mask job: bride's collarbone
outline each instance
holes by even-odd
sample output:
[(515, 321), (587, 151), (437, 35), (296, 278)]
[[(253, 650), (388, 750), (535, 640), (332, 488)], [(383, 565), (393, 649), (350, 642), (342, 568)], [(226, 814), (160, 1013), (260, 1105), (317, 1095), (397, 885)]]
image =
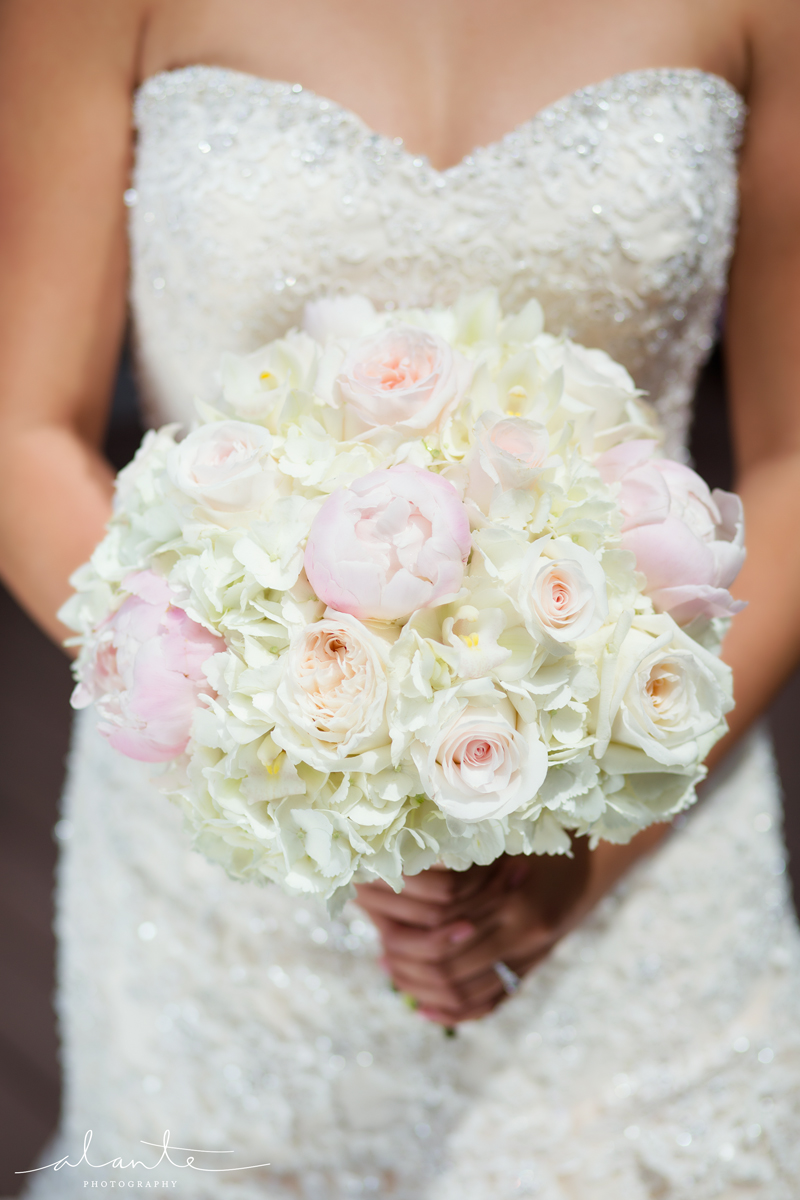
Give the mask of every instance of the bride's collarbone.
[(141, 40), (139, 78), (195, 64), (218, 66), (272, 81), (296, 83), (352, 113), (375, 133), (402, 139), (407, 149), (442, 169), (461, 160), (477, 146), (493, 144), (539, 112), (585, 86), (638, 70), (672, 67), (701, 69), (726, 78), (741, 90), (743, 79), (735, 51), (737, 29), (709, 20), (721, 8), (721, 0), (699, 0), (689, 7), (680, 0), (652, 0), (642, 21), (640, 0), (573, 0), (554, 11), (548, 0), (404, 0), (400, 9), (386, 0), (347, 0), (333, 7), (328, 0), (294, 0), (290, 6), (271, 0), (157, 0), (150, 9)]

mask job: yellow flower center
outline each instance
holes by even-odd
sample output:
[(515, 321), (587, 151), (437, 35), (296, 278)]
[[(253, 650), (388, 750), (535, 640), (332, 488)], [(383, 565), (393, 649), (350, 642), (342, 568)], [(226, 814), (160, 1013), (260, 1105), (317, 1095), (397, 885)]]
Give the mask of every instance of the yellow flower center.
[(277, 775), (280, 771), (282, 765), (283, 751), (272, 761), (274, 762), (265, 765), (266, 773), (272, 776)]

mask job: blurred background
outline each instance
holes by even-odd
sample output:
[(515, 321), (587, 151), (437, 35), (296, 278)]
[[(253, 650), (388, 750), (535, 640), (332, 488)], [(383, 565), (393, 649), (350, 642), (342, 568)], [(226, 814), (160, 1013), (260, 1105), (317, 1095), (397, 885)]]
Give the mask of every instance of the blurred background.
[[(30, 1166), (54, 1131), (58, 1119), (60, 1086), (54, 1004), (53, 882), (58, 848), (58, 808), (69, 738), (71, 677), (65, 656), (41, 634), (0, 587), (0, 639), (5, 667), (0, 695), (0, 1196), (16, 1196), (26, 1177), (13, 1174)], [(786, 833), (796, 906), (800, 897), (800, 752), (796, 730), (800, 713), (800, 671), (781, 693), (769, 715), (786, 799)], [(720, 355), (715, 353), (704, 372), (698, 389), (692, 448), (695, 465), (711, 486), (730, 487), (731, 467), (725, 412), (725, 384)], [(125, 464), (136, 450), (141, 434), (134, 383), (127, 351), (120, 366), (107, 442), (107, 454), (116, 468)]]

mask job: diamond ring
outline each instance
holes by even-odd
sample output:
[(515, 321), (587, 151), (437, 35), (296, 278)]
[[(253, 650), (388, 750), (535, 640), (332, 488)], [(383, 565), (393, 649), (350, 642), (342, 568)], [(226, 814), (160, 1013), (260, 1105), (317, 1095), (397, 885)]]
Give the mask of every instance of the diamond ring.
[(499, 961), (494, 964), (494, 969), (500, 980), (507, 995), (513, 995), (518, 989), (521, 983), (521, 977), (503, 962)]

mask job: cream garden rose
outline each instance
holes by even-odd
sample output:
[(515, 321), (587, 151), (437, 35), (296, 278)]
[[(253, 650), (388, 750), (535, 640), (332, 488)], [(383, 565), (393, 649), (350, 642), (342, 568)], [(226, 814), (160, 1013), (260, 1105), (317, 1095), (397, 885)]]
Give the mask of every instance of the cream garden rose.
[(730, 667), (689, 638), (667, 614), (637, 618), (617, 648), (612, 649), (597, 705), (598, 752), (603, 751), (600, 762), (611, 774), (640, 770), (652, 770), (654, 765), (682, 770), (697, 764), (725, 729), (724, 715), (733, 705)]
[[(319, 770), (372, 769), (388, 764), (389, 755), (386, 713), (388, 686), (385, 662), (388, 644), (368, 631), (359, 621), (347, 614), (329, 611), (323, 619), (304, 628), (294, 636), (281, 663), (274, 704), (269, 702), (266, 709), (276, 722), (272, 737), (294, 762), (304, 761)], [(365, 754), (383, 747), (383, 753)]]
[(336, 384), (341, 400), (368, 429), (387, 426), (404, 433), (419, 436), (433, 429), (438, 429), (464, 395), (472, 377), (472, 364), (445, 340), (433, 333), (410, 326), (395, 326), (356, 342), (345, 356)]

